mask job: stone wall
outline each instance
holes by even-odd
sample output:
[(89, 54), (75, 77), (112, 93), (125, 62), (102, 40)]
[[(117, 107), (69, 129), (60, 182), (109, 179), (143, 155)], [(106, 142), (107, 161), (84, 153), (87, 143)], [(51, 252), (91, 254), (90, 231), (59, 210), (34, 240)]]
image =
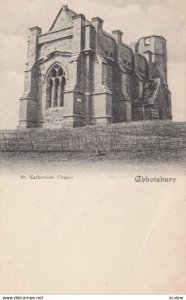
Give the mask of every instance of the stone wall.
[(148, 79), (148, 65), (147, 61), (145, 57), (139, 54), (137, 55), (136, 56), (136, 71), (142, 78), (147, 79)]
[(44, 58), (51, 53), (55, 51), (71, 52), (72, 48), (72, 38), (64, 38), (56, 41), (52, 41), (45, 43), (40, 46), (39, 53), (39, 59)]
[(118, 59), (119, 63), (121, 63), (122, 64), (124, 68), (126, 68), (130, 70), (133, 68), (133, 54), (132, 49), (131, 49), (125, 45), (123, 44), (119, 45), (118, 46)]
[(115, 46), (115, 42), (114, 38), (110, 36), (104, 32), (103, 32), (101, 44), (102, 48), (102, 55), (107, 58), (111, 58), (110, 59), (114, 60)]

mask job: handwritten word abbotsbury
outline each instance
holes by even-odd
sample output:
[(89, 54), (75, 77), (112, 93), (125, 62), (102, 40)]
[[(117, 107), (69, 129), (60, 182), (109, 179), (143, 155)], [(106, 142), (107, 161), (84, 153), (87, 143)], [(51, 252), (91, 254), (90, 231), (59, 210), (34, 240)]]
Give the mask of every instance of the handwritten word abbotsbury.
[(143, 176), (139, 175), (135, 177), (135, 181), (139, 183), (153, 183), (151, 182), (160, 183), (174, 183), (176, 182), (176, 178), (172, 177), (165, 177), (161, 176), (157, 177), (153, 176), (155, 177)]

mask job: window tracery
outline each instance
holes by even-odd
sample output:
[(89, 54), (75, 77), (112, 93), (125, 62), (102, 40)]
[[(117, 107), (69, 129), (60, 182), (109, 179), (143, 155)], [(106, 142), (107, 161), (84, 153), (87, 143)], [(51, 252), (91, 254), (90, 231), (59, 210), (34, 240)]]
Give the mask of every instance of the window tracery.
[(61, 107), (65, 106), (64, 105), (64, 93), (66, 82), (66, 75), (63, 69), (60, 65), (55, 65), (50, 71), (48, 75), (47, 82), (47, 95), (46, 108)]

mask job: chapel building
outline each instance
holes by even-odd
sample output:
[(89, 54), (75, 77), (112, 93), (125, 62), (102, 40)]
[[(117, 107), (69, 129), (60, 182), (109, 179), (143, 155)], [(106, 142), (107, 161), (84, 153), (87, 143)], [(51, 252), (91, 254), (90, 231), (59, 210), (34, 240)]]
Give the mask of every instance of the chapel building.
[(119, 30), (114, 30), (111, 35), (103, 30), (103, 20), (98, 17), (92, 18), (91, 22), (86, 20), (85, 16), (74, 12), (65, 5), (63, 5), (48, 32), (43, 33), (39, 27), (29, 28), (29, 34), (27, 60), (25, 74), (24, 93), (20, 100), (19, 128), (30, 128), (34, 127), (53, 128), (68, 126), (72, 127), (120, 122), (127, 122), (133, 120), (166, 119), (171, 119), (171, 95), (167, 82), (167, 56), (166, 41), (164, 37), (155, 35), (143, 37), (131, 45), (126, 45), (122, 39), (123, 33)]

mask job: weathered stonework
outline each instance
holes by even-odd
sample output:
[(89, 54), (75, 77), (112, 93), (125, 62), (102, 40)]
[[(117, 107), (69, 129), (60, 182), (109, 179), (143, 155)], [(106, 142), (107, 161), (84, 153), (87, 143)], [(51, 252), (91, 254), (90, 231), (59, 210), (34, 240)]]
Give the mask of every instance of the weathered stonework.
[(31, 28), (29, 34), (27, 59), (25, 75), (24, 93), (20, 100), (20, 107), (19, 128), (40, 127), (49, 128), (67, 126), (75, 127), (103, 123), (122, 122), (134, 120), (155, 119), (171, 119), (171, 95), (167, 83), (167, 59), (166, 40), (160, 36), (143, 37), (137, 42), (129, 46), (122, 42), (123, 33), (119, 30), (114, 30), (111, 35), (103, 31), (103, 20), (98, 17), (93, 18), (91, 22), (87, 21), (84, 15), (73, 12), (66, 5), (61, 8), (48, 33), (41, 33), (41, 29), (37, 27)]

